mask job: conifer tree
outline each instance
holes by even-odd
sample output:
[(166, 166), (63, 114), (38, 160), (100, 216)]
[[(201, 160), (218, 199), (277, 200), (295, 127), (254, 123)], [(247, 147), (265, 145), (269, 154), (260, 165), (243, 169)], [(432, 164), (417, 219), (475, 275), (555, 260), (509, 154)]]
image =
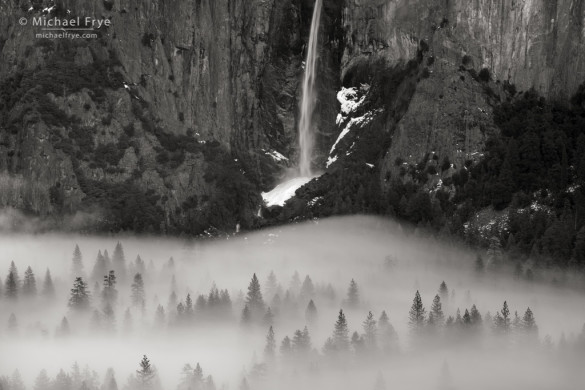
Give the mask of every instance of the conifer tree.
[(471, 306), (470, 314), (471, 320), (471, 324), (475, 326), (480, 326), (482, 323), (482, 317), (475, 304)]
[(275, 355), (276, 344), (274, 332), (272, 326), (270, 326), (266, 338), (266, 345), (264, 349), (264, 355), (267, 360), (271, 360), (274, 359)]
[(154, 381), (155, 379), (156, 373), (154, 369), (146, 355), (144, 355), (140, 363), (140, 369), (136, 371), (138, 383), (141, 389), (152, 389), (154, 385)]
[(14, 273), (14, 271), (9, 271), (9, 273), (6, 279), (5, 288), (5, 295), (7, 299), (16, 300), (18, 297), (18, 279), (17, 274)]
[(276, 276), (274, 272), (272, 270), (268, 276), (266, 283), (266, 294), (265, 294), (267, 301), (271, 301), (277, 292), (278, 288), (278, 284)]
[(425, 324), (426, 311), (423, 305), (421, 297), (419, 292), (417, 289), (413, 303), (409, 312), (409, 326), (412, 333), (416, 334), (421, 332)]
[(305, 354), (309, 352), (311, 348), (311, 340), (309, 332), (307, 327), (305, 326), (302, 332), (299, 330), (295, 331), (294, 336), (292, 342), (292, 350), (298, 354)]
[(164, 326), (165, 322), (165, 312), (163, 306), (159, 304), (156, 311), (155, 316), (155, 323), (157, 327), (161, 328)]
[(142, 276), (139, 272), (134, 277), (133, 282), (131, 286), (131, 296), (132, 304), (137, 307), (144, 309), (145, 303), (145, 299), (144, 284)]
[(127, 308), (124, 315), (123, 329), (125, 333), (129, 333), (132, 331), (133, 327), (133, 320), (130, 308)]
[(349, 346), (349, 331), (345, 315), (343, 311), (344, 310), (340, 310), (334, 328), (332, 339), (335, 350), (339, 352), (344, 352), (348, 350)]
[(250, 312), (249, 308), (247, 304), (245, 304), (243, 310), (242, 309), (242, 314), (241, 321), (243, 325), (249, 325), (252, 321)]
[(103, 323), (103, 329), (109, 332), (113, 332), (115, 329), (115, 314), (112, 307), (110, 303), (106, 303), (103, 310), (103, 316), (102, 314)]
[(380, 346), (383, 351), (387, 353), (393, 352), (397, 349), (398, 343), (398, 337), (396, 332), (394, 328), (390, 322), (388, 317), (385, 311), (381, 311), (383, 312), (378, 320), (378, 325)]
[(34, 274), (31, 267), (29, 266), (26, 270), (24, 274), (24, 277), (22, 291), (24, 297), (32, 297), (36, 296), (37, 292), (36, 281)]
[[(538, 337), (538, 330), (533, 313), (529, 307), (528, 307), (522, 319), (521, 324), (522, 329), (524, 333), (528, 336), (536, 338)], [(585, 325), (584, 327), (584, 335), (585, 333)]]
[(281, 343), (280, 349), (279, 349), (281, 354), (283, 357), (287, 357), (291, 355), (292, 350), (291, 341), (289, 337), (285, 336)]
[(359, 304), (359, 290), (357, 284), (354, 279), (352, 279), (349, 286), (348, 290), (347, 299), (347, 303), (348, 307), (352, 308), (356, 308)]
[(96, 282), (100, 280), (108, 271), (108, 267), (107, 266), (105, 257), (102, 255), (101, 250), (98, 253), (92, 272), (91, 276), (91, 280), (92, 282)]
[(298, 294), (300, 292), (301, 284), (300, 277), (297, 271), (295, 271), (291, 280), (289, 288), (289, 291), (294, 295)]
[(430, 313), (429, 314), (429, 318), (430, 318), (432, 314), (432, 320), (434, 325), (441, 326), (444, 324), (444, 314), (442, 308), (441, 298), (440, 298), (439, 294), (436, 294), (433, 300)]
[(73, 385), (72, 380), (69, 374), (67, 374), (62, 368), (56, 376), (53, 382), (53, 389), (56, 390), (73, 390)]
[(118, 242), (114, 250), (112, 261), (112, 267), (115, 271), (120, 281), (124, 282), (126, 279), (126, 269), (125, 256), (122, 244)]
[(257, 277), (255, 273), (254, 273), (251, 281), (248, 287), (248, 290), (246, 298), (246, 304), (250, 313), (251, 319), (255, 322), (260, 321), (263, 317), (265, 310), (265, 305), (263, 299), (259, 282)]
[(308, 274), (306, 276), (302, 285), (300, 294), (301, 294), (302, 299), (306, 300), (309, 299), (313, 298), (314, 296), (315, 289), (312, 281)]
[(37, 377), (35, 381), (34, 388), (34, 390), (51, 390), (51, 381), (49, 378), (45, 369), (42, 369)]
[(189, 293), (188, 293), (185, 299), (185, 312), (184, 312), (186, 320), (190, 321), (193, 319), (194, 313), (193, 301)]
[(272, 312), (270, 307), (268, 307), (264, 316), (263, 319), (264, 324), (270, 326), (273, 324), (274, 320), (274, 315)]
[(20, 372), (17, 370), (15, 370), (11, 378), (10, 383), (9, 389), (12, 390), (26, 390), (26, 388), (23, 382)]
[(305, 311), (305, 317), (307, 324), (312, 325), (316, 324), (318, 317), (317, 310), (313, 300), (311, 299), (309, 302)]
[(74, 249), (72, 260), (71, 270), (71, 274), (74, 278), (77, 277), (84, 277), (84, 268), (82, 259), (82, 255), (78, 245), (76, 244), (75, 248)]
[(65, 337), (69, 335), (70, 333), (70, 328), (69, 323), (67, 317), (63, 317), (59, 326), (57, 329), (56, 334), (59, 337)]
[(87, 290), (87, 284), (84, 282), (82, 277), (76, 277), (74, 283), (69, 300), (69, 307), (74, 310), (83, 311), (89, 309), (90, 305), (90, 298), (89, 293)]
[(43, 289), (42, 294), (47, 298), (53, 298), (55, 295), (55, 290), (50, 271), (47, 267), (47, 269), (45, 274), (45, 278), (43, 284)]
[(115, 272), (114, 270), (110, 270), (108, 274), (104, 275), (103, 282), (102, 298), (104, 306), (109, 305), (115, 305), (117, 300), (118, 292), (116, 289), (116, 284), (117, 282)]
[(101, 390), (118, 390), (117, 382), (116, 381), (114, 371), (112, 368), (108, 368), (105, 376)]
[(443, 302), (447, 302), (449, 295), (449, 291), (445, 281), (442, 281), (439, 288), (439, 293), (440, 297)]
[(377, 323), (371, 311), (370, 310), (368, 314), (362, 325), (364, 332), (364, 345), (367, 350), (372, 351), (377, 349), (377, 334), (378, 330), (377, 327)]

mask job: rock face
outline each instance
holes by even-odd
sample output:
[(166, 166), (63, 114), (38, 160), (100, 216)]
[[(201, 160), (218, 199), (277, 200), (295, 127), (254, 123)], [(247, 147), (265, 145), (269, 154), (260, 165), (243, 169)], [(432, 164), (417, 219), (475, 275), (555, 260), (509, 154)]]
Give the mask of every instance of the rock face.
[[(0, 0), (0, 203), (47, 219), (60, 228), (82, 220), (86, 229), (115, 230), (125, 229), (199, 233), (211, 228), (229, 232), (240, 222), (243, 228), (257, 226), (261, 192), (270, 189), (297, 160), (298, 103), (313, 0), (102, 0), (16, 1)], [(484, 141), (495, 132), (490, 105), (506, 96), (504, 90), (512, 84), (520, 91), (532, 88), (547, 97), (566, 101), (585, 77), (585, 0), (466, 1), (462, 0), (325, 0), (320, 35), (318, 102), (315, 110), (316, 145), (315, 166), (324, 170), (331, 148), (344, 128), (336, 119), (340, 109), (336, 93), (343, 87), (371, 86), (362, 107), (344, 120), (374, 112), (377, 118), (368, 125), (370, 141), (353, 130), (338, 145), (339, 160), (328, 170), (340, 168), (354, 143), (358, 153), (353, 155), (374, 166), (382, 186), (401, 172), (402, 164), (413, 166), (425, 158), (436, 165), (446, 157), (456, 167), (480, 158)], [(99, 28), (96, 39), (57, 40), (34, 38), (40, 27), (19, 25), (20, 18), (44, 17), (109, 18), (112, 26)], [(118, 193), (134, 194), (122, 200)], [(372, 142), (378, 147), (372, 156)]]

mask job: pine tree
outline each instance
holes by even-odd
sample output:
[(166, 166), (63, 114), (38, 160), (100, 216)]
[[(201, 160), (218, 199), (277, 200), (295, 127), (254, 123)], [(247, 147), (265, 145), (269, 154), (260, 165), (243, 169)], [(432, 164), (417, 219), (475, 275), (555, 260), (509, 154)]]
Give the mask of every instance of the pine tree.
[(275, 295), (277, 292), (278, 288), (278, 284), (274, 271), (271, 271), (267, 279), (266, 284), (266, 292), (265, 296), (268, 301), (272, 300)]
[(145, 301), (144, 283), (141, 273), (135, 274), (133, 282), (131, 286), (131, 296), (132, 304), (137, 307), (144, 309)]
[(299, 275), (297, 271), (295, 271), (291, 280), (289, 288), (290, 292), (294, 295), (298, 294), (300, 290), (301, 286), (300, 276)]
[(126, 280), (126, 268), (124, 251), (121, 243), (119, 241), (115, 248), (112, 259), (112, 266), (119, 278), (122, 282)]
[(266, 360), (270, 360), (274, 359), (275, 356), (276, 344), (274, 332), (272, 326), (270, 326), (269, 329), (268, 333), (266, 337), (266, 345), (264, 349), (264, 355), (266, 359)]
[(62, 369), (61, 369), (55, 378), (53, 382), (53, 389), (56, 390), (73, 390), (73, 385), (71, 377)]
[(42, 369), (37, 377), (35, 381), (34, 388), (34, 390), (51, 390), (51, 382), (49, 378), (45, 369)]
[(103, 310), (103, 324), (104, 330), (108, 331), (109, 332), (113, 332), (115, 329), (115, 314), (112, 307), (110, 303), (106, 303)]
[(377, 349), (377, 334), (378, 330), (377, 327), (377, 323), (371, 311), (370, 310), (368, 314), (362, 325), (364, 332), (364, 340), (365, 348), (369, 350), (369, 351), (373, 351)]
[(493, 319), (494, 323), (494, 327), (497, 332), (501, 334), (509, 333), (511, 326), (510, 312), (506, 301), (505, 301), (501, 310), (501, 311), (497, 312)]
[(56, 334), (59, 337), (65, 337), (69, 335), (70, 333), (70, 328), (69, 323), (67, 317), (63, 317), (62, 321), (57, 329)]
[(156, 326), (160, 328), (164, 327), (165, 321), (165, 312), (163, 306), (159, 304), (156, 311), (155, 316), (155, 322)]
[[(193, 319), (194, 315), (194, 308), (192, 299), (189, 293), (188, 293), (185, 299), (185, 309), (184, 313), (186, 321), (190, 321)], [(204, 298), (201, 294), (198, 299), (202, 297)]]
[(91, 277), (91, 281), (95, 282), (100, 280), (108, 271), (108, 266), (105, 257), (102, 255), (101, 250), (98, 253), (92, 272)]
[(291, 355), (292, 351), (291, 341), (289, 337), (285, 336), (281, 343), (280, 349), (279, 349), (281, 354), (283, 357), (287, 357)]
[(447, 301), (449, 297), (449, 291), (445, 281), (442, 281), (439, 288), (439, 293), (440, 297), (443, 302), (447, 302)]
[(32, 297), (36, 296), (37, 292), (36, 281), (34, 274), (30, 266), (26, 269), (26, 270), (24, 274), (24, 278), (22, 290), (23, 296), (28, 297)]
[(9, 389), (12, 390), (26, 390), (26, 388), (23, 382), (20, 372), (17, 370), (15, 370), (11, 378), (10, 383)]
[(311, 299), (309, 302), (305, 311), (305, 317), (307, 324), (313, 325), (316, 324), (318, 317), (317, 310), (313, 300)]
[(246, 304), (250, 312), (251, 318), (254, 322), (259, 322), (263, 317), (265, 309), (265, 305), (263, 299), (259, 282), (257, 277), (255, 273), (254, 273), (251, 281), (248, 287), (248, 292), (246, 298)]
[(263, 323), (266, 325), (270, 326), (273, 324), (274, 320), (274, 315), (272, 312), (270, 307), (268, 307), (265, 314), (263, 318)]
[(144, 389), (149, 389), (153, 388), (154, 380), (156, 375), (155, 371), (146, 355), (144, 355), (140, 363), (140, 369), (136, 371), (137, 375), (137, 379), (141, 390)]
[(7, 299), (16, 300), (18, 297), (18, 279), (17, 274), (14, 273), (14, 271), (10, 271), (6, 279), (5, 287), (6, 291), (5, 290), (5, 295)]
[(301, 294), (302, 299), (306, 300), (309, 299), (313, 298), (314, 296), (315, 289), (311, 279), (308, 274), (304, 280), (302, 285), (300, 294)]
[(43, 284), (43, 289), (42, 294), (47, 298), (53, 298), (55, 295), (55, 290), (52, 279), (51, 274), (49, 269), (47, 268), (44, 281)]
[(249, 325), (252, 321), (252, 320), (249, 308), (247, 304), (245, 304), (244, 309), (243, 307), (241, 321), (243, 325)]
[(114, 370), (112, 368), (108, 368), (105, 376), (101, 390), (118, 390), (117, 382), (116, 382)]
[(347, 299), (347, 303), (348, 307), (352, 308), (356, 308), (359, 304), (359, 292), (357, 284), (354, 279), (352, 279), (349, 286), (348, 290)]
[(295, 353), (300, 354), (304, 354), (310, 351), (311, 347), (311, 340), (308, 329), (305, 325), (303, 331), (299, 330), (295, 330), (294, 336), (292, 340), (292, 348)]
[(342, 309), (339, 312), (338, 318), (335, 324), (332, 339), (335, 350), (339, 352), (344, 352), (348, 350), (349, 346), (349, 332), (347, 323), (345, 315)]
[(104, 306), (109, 305), (115, 305), (117, 300), (118, 292), (116, 289), (116, 276), (114, 270), (110, 270), (108, 274), (104, 276), (103, 283), (102, 298)]
[(436, 294), (433, 300), (430, 313), (429, 312), (429, 317), (430, 319), (432, 314), (432, 321), (434, 325), (441, 326), (444, 324), (444, 314), (442, 309), (442, 305), (440, 295)]
[(480, 326), (482, 323), (482, 317), (475, 304), (471, 307), (470, 314), (471, 320), (471, 324), (475, 326)]
[(409, 312), (409, 325), (412, 333), (416, 334), (421, 332), (425, 324), (426, 311), (425, 311), (419, 291), (417, 289), (413, 303)]
[[(538, 338), (538, 330), (533, 313), (529, 307), (528, 307), (521, 321), (521, 326), (523, 331), (526, 335), (534, 338)], [(585, 331), (585, 325), (584, 328)]]
[(71, 274), (74, 278), (77, 277), (84, 277), (84, 268), (82, 260), (82, 255), (78, 245), (76, 245), (74, 249), (73, 255), (72, 259)]
[(385, 311), (381, 311), (383, 312), (378, 320), (378, 330), (379, 336), (380, 346), (383, 351), (387, 353), (392, 352), (396, 350), (398, 345), (398, 337), (396, 332), (394, 328), (389, 321), (389, 319)]
[(132, 331), (133, 327), (133, 320), (130, 308), (127, 308), (124, 315), (123, 329), (125, 333), (129, 333)]
[(90, 298), (89, 293), (87, 290), (87, 284), (84, 282), (82, 277), (76, 277), (74, 283), (73, 287), (71, 290), (71, 295), (69, 301), (69, 307), (74, 310), (83, 311), (89, 309), (90, 305)]

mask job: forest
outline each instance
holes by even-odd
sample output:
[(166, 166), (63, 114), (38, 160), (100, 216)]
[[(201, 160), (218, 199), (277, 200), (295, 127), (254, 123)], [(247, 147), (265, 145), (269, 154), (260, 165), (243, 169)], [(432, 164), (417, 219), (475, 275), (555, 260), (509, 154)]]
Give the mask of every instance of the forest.
[[(12, 390), (215, 389), (273, 389), (282, 377), (290, 378), (284, 389), (303, 387), (389, 389), (399, 382), (412, 388), (462, 389), (480, 378), (506, 374), (509, 379), (499, 387), (555, 382), (565, 389), (584, 379), (575, 363), (585, 356), (585, 317), (581, 305), (584, 291), (547, 285), (537, 280), (521, 279), (480, 264), (478, 258), (454, 248), (367, 219), (321, 226), (307, 226), (241, 237), (204, 247), (192, 247), (179, 242), (145, 242), (132, 238), (114, 243), (111, 255), (103, 238), (71, 246), (68, 254), (59, 249), (70, 238), (52, 239), (41, 245), (59, 252), (30, 267), (24, 257), (9, 262), (2, 278), (0, 306), (4, 324), (0, 333), (3, 349), (0, 353), (0, 389)], [(336, 248), (337, 234), (322, 234), (317, 241), (314, 233), (334, 228), (347, 241)], [(523, 362), (517, 371), (510, 371), (509, 363), (518, 359)], [(538, 368), (539, 373), (530, 378), (523, 377), (523, 371)], [(423, 378), (415, 377), (416, 369), (432, 370)], [(336, 271), (329, 266), (335, 261), (346, 266)], [(306, 243), (305, 251), (296, 249), (298, 240)], [(28, 253), (22, 249), (10, 249), (7, 254)], [(381, 233), (391, 237), (390, 242), (379, 241)], [(369, 248), (367, 260), (359, 248)], [(479, 365), (487, 370), (472, 375)], [(362, 228), (368, 233), (357, 234), (355, 229)]]

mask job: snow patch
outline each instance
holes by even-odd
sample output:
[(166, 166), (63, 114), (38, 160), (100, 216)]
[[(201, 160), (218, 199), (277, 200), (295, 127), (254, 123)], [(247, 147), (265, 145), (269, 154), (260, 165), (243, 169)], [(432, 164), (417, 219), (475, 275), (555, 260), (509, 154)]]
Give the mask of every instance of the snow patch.
[(366, 163), (364, 164), (370, 168), (374, 168), (374, 164)]
[(337, 99), (341, 105), (341, 115), (346, 116), (356, 110), (363, 102), (365, 98), (365, 95), (358, 99), (358, 92), (355, 87), (349, 88), (343, 88), (337, 93)]
[(268, 207), (277, 205), (283, 207), (286, 201), (294, 196), (297, 189), (298, 189), (314, 178), (312, 177), (298, 177), (282, 183), (277, 186), (272, 190), (268, 192), (264, 192), (261, 194), (265, 203)]
[(267, 151), (263, 149), (262, 150), (264, 153), (265, 151), (265, 154), (271, 157), (276, 161), (278, 162), (283, 161), (288, 161), (289, 159), (280, 153), (274, 150), (271, 150)]
[(327, 168), (336, 161), (337, 161), (338, 157), (336, 156), (332, 156), (334, 157), (329, 156), (326, 165)]

